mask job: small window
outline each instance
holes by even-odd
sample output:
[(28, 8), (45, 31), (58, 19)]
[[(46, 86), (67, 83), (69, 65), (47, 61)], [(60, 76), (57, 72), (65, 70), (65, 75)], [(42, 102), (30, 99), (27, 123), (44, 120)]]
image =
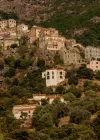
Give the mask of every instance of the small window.
[(60, 72), (60, 75), (62, 75), (62, 72)]
[(47, 76), (48, 75), (51, 73), (47, 72)]
[(52, 71), (52, 75), (54, 75), (54, 71)]
[(98, 62), (95, 63), (98, 64)]
[(54, 76), (52, 76), (52, 79), (54, 79)]
[(98, 68), (98, 66), (95, 67)]
[(50, 76), (47, 76), (47, 79), (50, 79)]
[(60, 75), (60, 79), (63, 79), (62, 75), (61, 77)]

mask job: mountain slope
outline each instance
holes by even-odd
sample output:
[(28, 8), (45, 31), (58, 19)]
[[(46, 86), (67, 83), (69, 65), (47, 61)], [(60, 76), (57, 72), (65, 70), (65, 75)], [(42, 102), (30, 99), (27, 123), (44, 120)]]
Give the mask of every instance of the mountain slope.
[[(46, 27), (53, 27), (58, 29), (61, 33), (63, 35), (68, 38), (68, 37), (72, 37), (76, 39), (77, 39), (77, 41), (85, 45), (85, 46), (89, 45), (100, 46), (100, 4), (99, 0), (40, 0), (23, 0), (25, 1), (19, 0), (0, 0), (0, 10), (4, 11), (5, 12), (9, 15), (12, 17), (13, 16), (17, 18), (18, 15), (18, 21), (23, 21), (30, 25), (30, 26), (34, 24), (35, 24)], [(10, 13), (8, 14), (8, 12), (12, 12), (14, 13)], [(1, 17), (2, 19), (2, 15), (1, 13)]]

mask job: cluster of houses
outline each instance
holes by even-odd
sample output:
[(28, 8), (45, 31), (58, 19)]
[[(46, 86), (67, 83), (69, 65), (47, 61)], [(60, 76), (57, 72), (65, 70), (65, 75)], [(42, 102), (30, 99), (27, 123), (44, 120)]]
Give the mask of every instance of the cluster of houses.
[[(21, 36), (25, 35), (28, 37), (29, 41), (29, 45), (32, 46), (36, 42), (38, 42), (38, 47), (42, 50), (47, 50), (50, 52), (54, 52), (59, 51), (59, 53), (61, 56), (66, 66), (70, 66), (75, 65), (73, 66), (78, 67), (83, 64), (86, 64), (88, 68), (92, 69), (94, 71), (100, 70), (100, 48), (94, 47), (89, 46), (85, 48), (85, 47), (80, 44), (77, 43), (75, 39), (67, 39), (59, 34), (58, 30), (57, 30), (53, 28), (44, 28), (36, 26), (34, 26), (29, 30), (27, 25), (23, 24), (17, 24), (15, 20), (13, 19), (7, 19), (9, 20), (4, 20), (0, 21), (0, 47), (1, 45), (4, 49), (5, 50), (12, 44), (19, 44), (19, 40)], [(51, 68), (53, 69), (48, 69), (44, 72), (42, 74), (42, 78), (45, 78), (46, 80), (46, 85), (47, 87), (52, 86), (57, 86), (57, 85), (65, 80), (65, 73), (64, 69), (60, 68)], [(35, 105), (20, 105), (14, 106), (13, 111), (14, 116), (18, 119), (21, 117), (21, 113), (23, 112), (27, 113), (27, 117), (30, 118), (31, 118), (35, 108), (36, 108), (37, 104)], [(42, 98), (47, 99), (46, 95), (34, 95), (32, 100), (38, 100), (39, 98), (40, 102)], [(55, 98), (54, 96), (53, 100)], [(52, 102), (51, 100), (50, 104)]]
[[(91, 61), (92, 60), (93, 62), (93, 58), (98, 61), (98, 60), (100, 57), (100, 48), (97, 48), (89, 46), (85, 48), (85, 47), (80, 44), (77, 43), (75, 39), (67, 39), (59, 34), (58, 30), (57, 30), (53, 28), (44, 28), (36, 26), (34, 26), (29, 30), (27, 25), (23, 24), (17, 24), (15, 19), (9, 19), (8, 20), (4, 20), (0, 21), (0, 46), (3, 46), (5, 50), (6, 48), (12, 44), (17, 44), (19, 43), (18, 40), (21, 36), (26, 35), (28, 36), (29, 40), (29, 44), (33, 44), (36, 41), (38, 41), (39, 48), (51, 51), (52, 52), (59, 51), (61, 56), (62, 56), (64, 63), (66, 66), (75, 65), (73, 66), (78, 67), (82, 64), (86, 64), (90, 62), (91, 62), (91, 63), (87, 66), (91, 68), (92, 68), (91, 64), (93, 65), (94, 64), (94, 66), (93, 70), (97, 69), (97, 66), (95, 66), (95, 61), (93, 63)], [(99, 67), (98, 68), (99, 70)]]
[(19, 44), (19, 43), (18, 39), (23, 35), (28, 34), (29, 30), (28, 31), (28, 26), (24, 24), (17, 24), (16, 20), (12, 19), (7, 19), (9, 20), (4, 20), (0, 21), (0, 46), (2, 46), (4, 50), (8, 48), (11, 44)]
[[(31, 104), (16, 105), (14, 106), (12, 111), (15, 118), (18, 119), (28, 119), (32, 118), (33, 113), (37, 106), (40, 105), (41, 105), (41, 103), (43, 99), (48, 100), (48, 103), (51, 104), (52, 104), (55, 99), (58, 98), (60, 98), (58, 99), (62, 102), (65, 102), (63, 96), (54, 95), (50, 95), (48, 96), (45, 94), (33, 94), (33, 98), (29, 99), (28, 99)], [(32, 104), (32, 102), (35, 102), (35, 104)]]

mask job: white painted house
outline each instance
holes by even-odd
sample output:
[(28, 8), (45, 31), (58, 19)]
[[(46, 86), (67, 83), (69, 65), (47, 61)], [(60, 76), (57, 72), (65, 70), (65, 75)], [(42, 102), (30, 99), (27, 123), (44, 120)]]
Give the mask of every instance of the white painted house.
[(44, 72), (42, 72), (42, 78), (45, 78), (46, 80), (46, 85), (47, 87), (52, 86), (57, 86), (57, 85), (65, 80), (65, 73), (64, 69), (52, 68), (53, 69), (49, 69)]
[(87, 68), (89, 68), (93, 70), (93, 71), (97, 71), (100, 70), (100, 61), (94, 60), (92, 60), (92, 62), (91, 60), (89, 64), (87, 64)]
[(37, 105), (33, 104), (29, 105), (28, 104), (25, 104), (21, 105), (16, 105), (13, 107), (13, 111), (12, 111), (15, 118), (18, 119), (23, 119), (21, 117), (22, 113), (25, 113), (26, 115), (26, 119), (30, 119), (32, 116), (35, 109)]

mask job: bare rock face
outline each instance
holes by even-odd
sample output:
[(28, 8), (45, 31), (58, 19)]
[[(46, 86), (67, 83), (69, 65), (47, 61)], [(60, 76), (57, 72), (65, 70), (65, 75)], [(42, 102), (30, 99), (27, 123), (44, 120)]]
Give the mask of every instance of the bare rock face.
[(45, 7), (44, 5), (48, 3), (49, 5), (51, 1), (52, 0), (39, 0), (41, 1), (37, 0), (0, 0), (0, 10), (7, 12), (12, 12), (16, 13), (21, 20), (30, 20), (34, 18), (35, 18), (37, 22), (39, 17), (38, 14), (38, 10), (40, 14), (41, 13), (40, 11), (46, 8)]

